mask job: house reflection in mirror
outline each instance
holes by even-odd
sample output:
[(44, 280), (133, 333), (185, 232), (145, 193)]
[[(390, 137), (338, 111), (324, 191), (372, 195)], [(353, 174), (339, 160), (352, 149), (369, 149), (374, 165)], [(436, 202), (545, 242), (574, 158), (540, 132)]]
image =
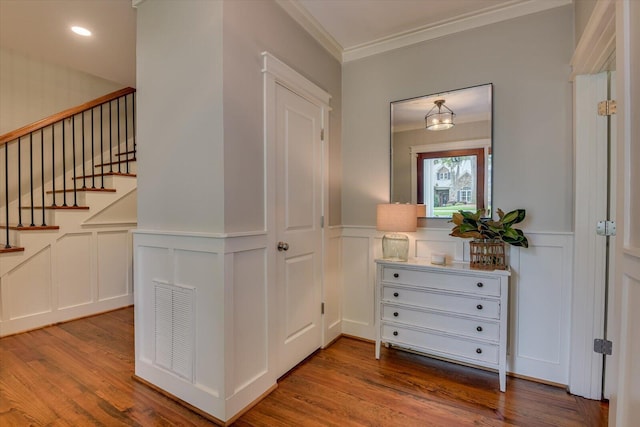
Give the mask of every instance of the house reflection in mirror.
[[(427, 217), (449, 218), (458, 210), (472, 210), (483, 209), (490, 217), (491, 201), (492, 114), (492, 84), (487, 84), (468, 88), (398, 101), (391, 103), (391, 202), (427, 204)], [(453, 126), (433, 126), (433, 120), (449, 120), (452, 116)], [(445, 113), (445, 107), (454, 114), (442, 115), (442, 119), (437, 115), (438, 107)], [(428, 124), (433, 128), (447, 128), (443, 130), (427, 130)]]

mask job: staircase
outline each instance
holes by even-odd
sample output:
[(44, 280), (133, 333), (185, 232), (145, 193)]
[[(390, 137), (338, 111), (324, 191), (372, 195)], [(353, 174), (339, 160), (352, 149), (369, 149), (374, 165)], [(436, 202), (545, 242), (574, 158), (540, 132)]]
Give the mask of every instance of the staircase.
[(109, 310), (132, 304), (132, 259), (130, 230), (136, 226), (136, 186), (135, 89), (126, 88), (77, 107), (65, 111), (0, 137), (0, 232), (0, 336), (7, 335)]

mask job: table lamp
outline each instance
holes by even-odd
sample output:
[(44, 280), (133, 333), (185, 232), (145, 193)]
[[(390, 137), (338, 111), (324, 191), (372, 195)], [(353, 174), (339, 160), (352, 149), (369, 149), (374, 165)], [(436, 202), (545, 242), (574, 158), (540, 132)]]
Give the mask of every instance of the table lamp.
[(386, 232), (382, 239), (383, 253), (383, 258), (392, 261), (408, 261), (409, 241), (408, 236), (399, 232), (414, 232), (417, 228), (417, 209), (415, 204), (402, 204), (396, 203), (394, 204), (379, 204), (377, 207), (377, 230)]

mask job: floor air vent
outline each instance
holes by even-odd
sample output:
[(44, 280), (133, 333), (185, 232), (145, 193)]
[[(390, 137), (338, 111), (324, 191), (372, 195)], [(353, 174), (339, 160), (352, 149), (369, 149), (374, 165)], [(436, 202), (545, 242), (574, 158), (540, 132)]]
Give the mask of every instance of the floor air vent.
[(155, 363), (172, 372), (188, 380), (193, 383), (194, 347), (194, 339), (195, 335), (194, 326), (194, 309), (195, 293), (194, 289), (161, 283), (155, 283)]

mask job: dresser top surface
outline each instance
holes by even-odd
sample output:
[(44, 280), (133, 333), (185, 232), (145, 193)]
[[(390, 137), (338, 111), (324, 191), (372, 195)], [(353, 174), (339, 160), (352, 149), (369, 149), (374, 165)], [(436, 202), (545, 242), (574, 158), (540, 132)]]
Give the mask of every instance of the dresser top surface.
[(384, 259), (375, 259), (376, 264), (392, 267), (426, 270), (442, 272), (462, 272), (471, 273), (477, 275), (489, 275), (493, 276), (497, 275), (506, 276), (510, 276), (511, 274), (510, 270), (489, 270), (471, 269), (469, 263), (457, 261), (449, 262), (445, 265), (437, 265), (431, 264), (430, 260), (425, 258), (410, 258), (407, 262), (396, 261), (392, 261)]

